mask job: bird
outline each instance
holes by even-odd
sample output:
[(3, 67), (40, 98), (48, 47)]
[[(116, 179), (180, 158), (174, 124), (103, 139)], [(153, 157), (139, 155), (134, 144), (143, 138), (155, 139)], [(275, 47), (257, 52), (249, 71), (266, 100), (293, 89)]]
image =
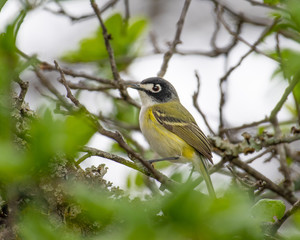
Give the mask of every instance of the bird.
[(214, 189), (208, 170), (208, 161), (213, 163), (212, 158), (211, 146), (206, 136), (200, 129), (191, 113), (181, 104), (176, 90), (170, 82), (160, 77), (151, 77), (142, 81), (138, 84), (128, 84), (128, 87), (138, 90), (141, 101), (141, 108), (139, 116), (139, 124), (142, 133), (148, 142), (152, 150), (162, 157), (163, 160), (176, 159), (180, 162), (186, 162), (191, 161), (196, 170), (200, 172), (206, 184), (209, 195), (214, 198), (216, 197)]

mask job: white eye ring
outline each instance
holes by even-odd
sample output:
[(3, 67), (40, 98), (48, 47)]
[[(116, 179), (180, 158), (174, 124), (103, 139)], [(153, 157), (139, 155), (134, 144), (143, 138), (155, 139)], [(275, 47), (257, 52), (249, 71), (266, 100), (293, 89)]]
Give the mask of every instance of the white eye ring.
[(154, 84), (151, 90), (152, 92), (157, 93), (161, 91), (161, 86), (158, 84)]

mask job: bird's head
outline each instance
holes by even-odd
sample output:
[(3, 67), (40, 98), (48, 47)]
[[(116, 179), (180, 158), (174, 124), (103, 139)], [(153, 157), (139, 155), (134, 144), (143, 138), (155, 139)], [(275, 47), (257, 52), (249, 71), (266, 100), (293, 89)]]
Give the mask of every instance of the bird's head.
[(164, 103), (171, 101), (179, 101), (179, 98), (177, 93), (174, 87), (171, 83), (164, 79), (159, 77), (151, 77), (153, 78), (148, 78), (142, 81), (141, 83), (137, 84), (130, 84), (127, 86), (135, 89), (139, 91), (139, 93), (142, 103), (143, 106), (150, 106), (155, 104)]

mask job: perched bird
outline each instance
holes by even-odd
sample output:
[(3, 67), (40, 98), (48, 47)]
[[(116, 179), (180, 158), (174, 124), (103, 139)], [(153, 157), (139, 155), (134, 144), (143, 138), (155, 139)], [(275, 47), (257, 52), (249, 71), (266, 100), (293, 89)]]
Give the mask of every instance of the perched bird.
[(207, 169), (207, 159), (212, 163), (212, 157), (210, 143), (202, 131), (201, 131), (192, 115), (189, 112), (180, 102), (177, 92), (171, 83), (159, 77), (152, 77), (144, 80), (139, 84), (129, 84), (129, 87), (138, 90), (141, 99), (142, 105), (139, 117), (139, 122), (141, 130), (143, 134), (149, 143), (152, 150), (156, 152), (165, 159), (177, 158), (180, 161), (192, 161), (195, 169), (201, 173), (205, 181), (210, 196), (215, 197), (215, 192), (209, 175)]

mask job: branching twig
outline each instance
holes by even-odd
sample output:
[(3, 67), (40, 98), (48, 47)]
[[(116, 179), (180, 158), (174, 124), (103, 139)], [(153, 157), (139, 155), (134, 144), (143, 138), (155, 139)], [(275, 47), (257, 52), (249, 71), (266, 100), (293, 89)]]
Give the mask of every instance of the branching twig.
[(200, 79), (199, 75), (196, 70), (195, 73), (195, 74), (197, 81), (197, 89), (194, 93), (192, 97), (193, 101), (193, 104), (196, 109), (202, 117), (205, 123), (211, 134), (215, 135), (214, 131), (213, 130), (209, 124), (204, 113), (203, 112), (200, 108), (198, 104), (198, 100), (200, 88)]
[[(266, 150), (255, 156), (251, 158), (246, 161), (244, 162), (248, 164), (249, 164), (253, 162), (259, 158), (265, 155), (266, 154), (271, 152), (275, 150), (271, 147), (272, 148), (267, 148)], [(273, 155), (273, 154), (274, 153), (270, 154)]]
[(67, 97), (73, 102), (75, 106), (80, 107), (81, 107), (81, 105), (78, 100), (78, 99), (75, 98), (70, 89), (65, 78), (64, 74), (62, 70), (56, 61), (54, 61), (55, 65), (57, 69), (60, 73), (61, 77), (61, 81), (64, 86), (65, 86), (67, 93)]
[(131, 98), (128, 94), (118, 71), (116, 63), (113, 49), (111, 46), (110, 41), (112, 37), (108, 32), (103, 20), (101, 16), (101, 13), (95, 1), (96, 0), (90, 0), (93, 9), (99, 21), (100, 25), (102, 29), (102, 33), (104, 40), (107, 52), (108, 52), (111, 69), (113, 76), (114, 80), (116, 83), (116, 85), (120, 92), (122, 98), (131, 104), (136, 106), (138, 108), (138, 104), (133, 100)]
[(254, 177), (255, 179), (264, 181), (265, 183), (265, 187), (271, 190), (276, 193), (280, 196), (284, 198), (289, 202), (292, 204), (294, 204), (297, 200), (297, 198), (292, 194), (286, 194), (286, 190), (284, 188), (280, 187), (264, 175), (259, 172), (244, 162), (237, 158), (233, 158), (232, 161), (232, 163), (242, 169), (250, 175)]
[[(83, 20), (87, 20), (91, 18), (95, 17), (95, 14), (88, 14), (80, 16), (74, 16), (69, 13), (67, 13), (61, 4), (57, 1), (54, 2), (59, 6), (60, 10), (58, 11), (54, 11), (51, 9), (46, 7), (45, 10), (46, 10), (54, 14), (62, 15), (67, 17), (73, 22), (81, 21)], [(119, 0), (110, 0), (104, 5), (100, 8), (100, 12), (102, 13), (104, 12), (116, 4)]]
[(269, 120), (267, 117), (263, 119), (258, 121), (255, 121), (251, 123), (247, 123), (240, 126), (228, 128), (223, 129), (224, 132), (238, 131), (241, 130), (248, 128), (249, 128), (261, 125), (261, 124), (269, 122)]
[(162, 77), (164, 76), (167, 70), (168, 64), (176, 49), (176, 46), (181, 42), (180, 38), (184, 23), (187, 12), (190, 4), (191, 0), (185, 0), (185, 2), (179, 19), (177, 23), (177, 28), (174, 39), (171, 44), (168, 51), (164, 54), (163, 62), (161, 66), (161, 68), (157, 75), (157, 76)]
[[(224, 76), (220, 78), (219, 84), (220, 92), (219, 114), (219, 134), (222, 135), (224, 126), (223, 111), (225, 103), (226, 98), (225, 97), (224, 83), (226, 83), (227, 79), (233, 71), (239, 67), (245, 58), (249, 56), (253, 51), (257, 51), (256, 47), (266, 36), (276, 23), (276, 21), (274, 21), (272, 25), (267, 27), (262, 33), (253, 45), (249, 44), (251, 46), (250, 50), (240, 58), (239, 62), (228, 70)], [(223, 25), (227, 28), (230, 33), (234, 34), (227, 25), (224, 20), (220, 14), (220, 21), (222, 21)], [(241, 39), (237, 35), (236, 38), (237, 38)]]
[(112, 37), (108, 32), (103, 20), (102, 21), (101, 13), (100, 9), (99, 9), (97, 4), (96, 4), (95, 0), (92, 0), (90, 1), (93, 9), (99, 21), (101, 28), (102, 28), (102, 32), (105, 44), (109, 57), (110, 64), (114, 80), (117, 82), (118, 82), (122, 79), (121, 78), (118, 71), (115, 59), (114, 52), (111, 46), (110, 41), (112, 38)]

